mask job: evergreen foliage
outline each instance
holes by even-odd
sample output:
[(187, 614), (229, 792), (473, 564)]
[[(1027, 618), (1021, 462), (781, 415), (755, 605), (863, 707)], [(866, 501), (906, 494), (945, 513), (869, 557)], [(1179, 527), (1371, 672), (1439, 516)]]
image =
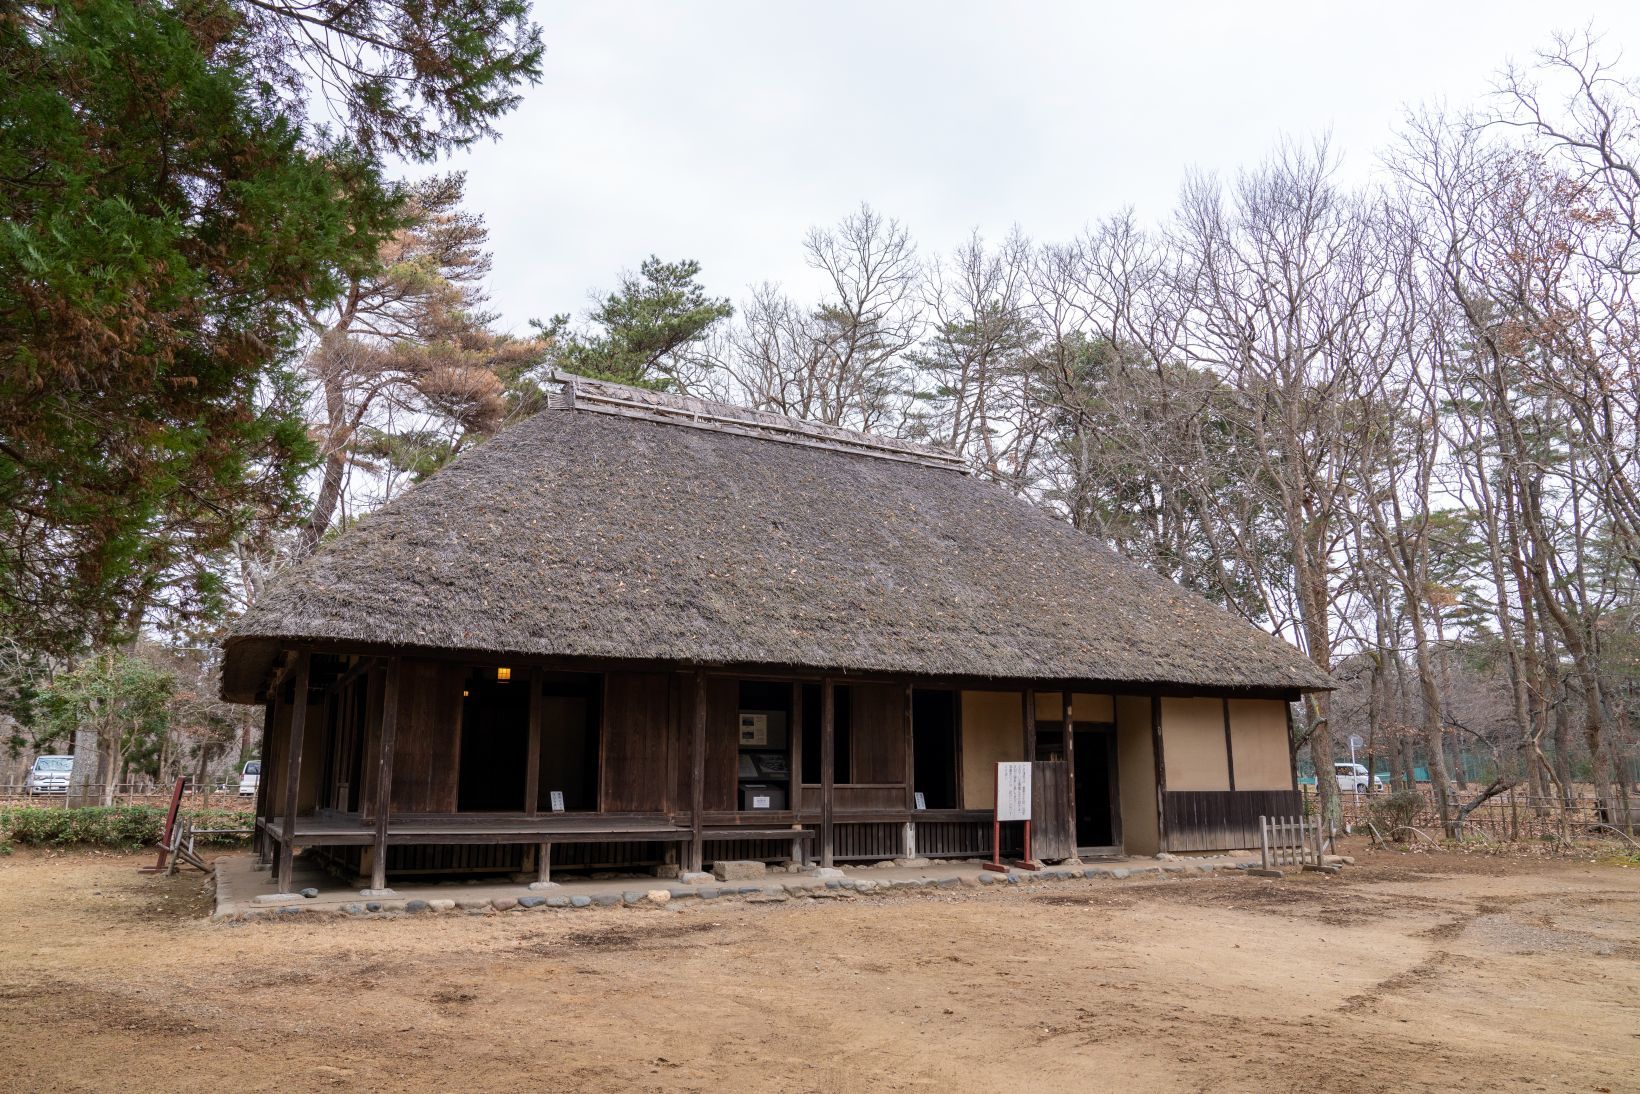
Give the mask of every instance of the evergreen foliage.
[(383, 178), (383, 155), (425, 158), (479, 138), (515, 100), (508, 88), (538, 71), (541, 44), (520, 0), (355, 3), (318, 7), (275, 0), (78, 0), (13, 4), (0, 13), (0, 342), (0, 631), (34, 647), (67, 652), (127, 635), (146, 617), (196, 618), (221, 608), (223, 549), (265, 525), (287, 523), (298, 514), (302, 476), (313, 456), (290, 367), (298, 309), (333, 296), (344, 275), (368, 262), (401, 219), (399, 190)]
[(608, 295), (589, 317), (597, 329), (583, 333), (571, 330), (569, 315), (558, 315), (548, 322), (536, 324), (553, 343), (552, 363), (571, 373), (630, 385), (666, 388), (676, 380), (678, 358), (703, 340), (712, 325), (734, 314), (728, 299), (709, 297), (697, 280), (701, 267), (696, 261), (664, 262), (653, 255), (642, 263), (638, 274), (623, 274), (620, 290)]

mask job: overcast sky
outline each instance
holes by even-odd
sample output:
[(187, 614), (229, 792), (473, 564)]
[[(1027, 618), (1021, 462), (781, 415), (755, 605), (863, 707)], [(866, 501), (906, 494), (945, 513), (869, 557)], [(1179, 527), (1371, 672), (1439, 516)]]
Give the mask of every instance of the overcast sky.
[(1094, 220), (1130, 204), (1148, 219), (1165, 216), (1189, 167), (1228, 172), (1259, 160), (1282, 135), (1330, 133), (1352, 176), (1367, 173), (1408, 102), (1474, 103), (1507, 59), (1524, 60), (1556, 30), (1593, 25), (1630, 56), (1625, 69), (1640, 76), (1640, 2), (1290, 3), (1097, 4), (676, 2), (605, 0), (597, 3), (536, 3), (548, 48), (544, 78), (502, 124), (502, 137), (446, 164), (469, 172), (468, 203), (488, 218), (495, 258), (492, 296), (505, 328), (522, 331), (528, 318), (585, 309), (591, 289), (606, 290), (650, 253), (700, 261), (708, 288), (739, 301), (749, 283), (774, 279), (805, 299), (814, 293), (799, 247), (808, 226), (834, 222), (863, 201), (906, 223), (923, 252), (947, 250), (975, 228), (995, 238), (1017, 223), (1033, 238), (1067, 238)]

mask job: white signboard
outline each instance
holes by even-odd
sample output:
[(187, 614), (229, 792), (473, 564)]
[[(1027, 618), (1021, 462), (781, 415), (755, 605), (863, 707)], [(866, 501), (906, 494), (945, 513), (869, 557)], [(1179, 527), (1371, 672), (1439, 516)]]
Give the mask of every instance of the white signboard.
[(926, 810), (926, 800), (924, 792), (915, 792), (914, 800), (916, 810)]
[(996, 821), (1030, 821), (1032, 809), (1032, 764), (1028, 762), (998, 762), (997, 767), (996, 794)]
[(552, 812), (561, 812), (565, 811), (565, 801), (563, 792), (559, 790), (550, 791), (550, 808)]

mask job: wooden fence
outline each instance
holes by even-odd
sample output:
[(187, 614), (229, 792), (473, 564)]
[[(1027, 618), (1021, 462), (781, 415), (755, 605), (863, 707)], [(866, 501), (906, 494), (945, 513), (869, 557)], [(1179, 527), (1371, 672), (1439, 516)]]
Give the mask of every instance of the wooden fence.
[(1259, 816), (1261, 861), (1262, 869), (1269, 870), (1290, 866), (1303, 867), (1309, 865), (1319, 866), (1323, 863), (1324, 836), (1319, 818), (1285, 816), (1281, 817)]
[[(248, 807), (255, 795), (239, 795), (236, 782), (231, 784), (213, 784), (198, 788), (190, 787), (185, 791), (185, 800), (192, 806), (204, 808), (227, 808)], [(112, 797), (114, 805), (169, 805), (172, 787), (145, 783), (115, 783)], [(72, 795), (60, 792), (29, 794), (22, 782), (10, 784), (0, 784), (0, 802), (12, 805), (25, 805), (47, 807), (61, 807), (67, 805)], [(79, 792), (80, 804), (102, 805), (105, 784), (91, 783)]]
[[(1640, 839), (1640, 801), (1630, 806), (1626, 815), (1621, 801), (1610, 807), (1590, 795), (1567, 798), (1534, 796), (1510, 791), (1487, 800), (1458, 820), (1457, 810), (1479, 791), (1453, 792), (1451, 809), (1459, 836), (1485, 842), (1560, 841), (1609, 838), (1619, 839), (1617, 833)], [(1408, 812), (1397, 809), (1393, 799), (1403, 800), (1406, 792), (1340, 793), (1342, 821), (1351, 831), (1366, 831), (1369, 823), (1389, 838), (1391, 828), (1403, 826), (1419, 829), (1434, 838), (1441, 838), (1441, 822), (1432, 791), (1423, 785), (1413, 792), (1418, 797), (1417, 807)], [(1313, 786), (1303, 790), (1305, 815), (1316, 815), (1320, 806)]]

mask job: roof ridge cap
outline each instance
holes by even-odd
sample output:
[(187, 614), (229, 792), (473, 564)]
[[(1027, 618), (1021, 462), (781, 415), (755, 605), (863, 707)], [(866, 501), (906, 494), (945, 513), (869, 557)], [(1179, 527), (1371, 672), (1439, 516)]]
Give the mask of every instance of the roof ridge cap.
[(548, 410), (582, 410), (809, 447), (814, 447), (968, 473), (970, 469), (960, 455), (947, 449), (811, 421), (749, 407), (677, 393), (656, 391), (565, 373), (555, 369), (548, 372)]

